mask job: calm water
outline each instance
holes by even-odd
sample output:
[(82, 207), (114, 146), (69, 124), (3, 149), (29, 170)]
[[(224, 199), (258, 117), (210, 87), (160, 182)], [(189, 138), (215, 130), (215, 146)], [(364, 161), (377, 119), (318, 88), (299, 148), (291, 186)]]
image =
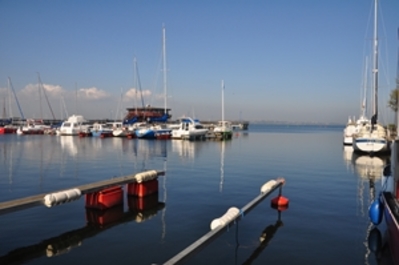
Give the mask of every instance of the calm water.
[[(166, 175), (159, 178), (159, 195), (145, 200), (145, 212), (130, 211), (129, 206), (138, 202), (126, 199), (123, 207), (112, 209), (102, 213), (105, 219), (119, 217), (119, 221), (101, 226), (91, 223), (96, 213), (84, 208), (84, 199), (50, 208), (40, 206), (0, 216), (0, 264), (162, 264), (208, 232), (212, 220), (224, 214), (228, 208), (234, 206), (241, 208), (258, 195), (260, 187), (269, 180), (284, 177), (286, 182), (282, 194), (290, 199), (290, 207), (279, 216), (277, 211), (270, 207), (270, 200), (277, 195), (276, 191), (250, 212), (239, 222), (187, 261), (187, 264), (383, 264), (378, 260), (390, 258), (369, 250), (367, 236), (371, 228), (368, 218), (367, 208), (374, 195), (378, 194), (382, 170), (386, 162), (386, 158), (355, 156), (342, 146), (342, 127), (251, 125), (249, 131), (236, 133), (231, 141), (225, 142), (206, 141), (195, 142), (175, 140), (167, 141), (134, 140), (111, 138), (106, 139), (69, 137), (0, 135), (0, 201), (4, 201), (64, 189), (111, 178), (128, 175), (152, 169), (166, 171)], [(262, 244), (259, 239), (266, 227), (271, 231), (267, 241)], [(382, 223), (378, 228), (383, 236), (385, 228)]]

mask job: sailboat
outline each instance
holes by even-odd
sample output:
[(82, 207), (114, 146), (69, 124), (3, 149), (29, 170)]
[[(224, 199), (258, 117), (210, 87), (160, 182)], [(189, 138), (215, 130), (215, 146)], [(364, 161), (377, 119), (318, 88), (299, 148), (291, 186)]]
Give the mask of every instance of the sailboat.
[(232, 134), (233, 134), (232, 130), (232, 126), (231, 122), (227, 121), (224, 120), (224, 80), (222, 80), (222, 120), (218, 122), (218, 124), (214, 129), (213, 131), (215, 135), (215, 137), (223, 140), (230, 139), (232, 138)]
[(347, 124), (343, 131), (343, 142), (344, 146), (350, 146), (352, 149), (353, 141), (353, 136), (357, 134), (361, 129), (363, 127), (370, 123), (370, 121), (366, 116), (366, 100), (367, 78), (368, 67), (367, 63), (368, 61), (366, 57), (366, 59), (365, 74), (364, 79), (363, 99), (361, 105), (361, 114), (359, 118), (355, 121), (355, 117), (349, 117), (348, 120)]
[(163, 74), (164, 96), (164, 112), (165, 114), (160, 117), (147, 117), (149, 122), (163, 122), (163, 124), (148, 124), (145, 127), (135, 130), (137, 138), (156, 139), (171, 139), (171, 133), (172, 129), (168, 128), (165, 123), (169, 117), (168, 113), (167, 104), (167, 97), (166, 92), (167, 88), (166, 73), (167, 69), (166, 68), (166, 46), (165, 27), (163, 27), (163, 41), (162, 45), (163, 63)]
[(377, 25), (378, 15), (378, 0), (375, 0), (374, 15), (373, 52), (373, 67), (372, 71), (373, 77), (373, 91), (374, 95), (373, 108), (373, 113), (370, 124), (367, 125), (360, 128), (359, 132), (354, 135), (353, 140), (353, 147), (355, 152), (361, 152), (371, 154), (375, 154), (387, 152), (389, 151), (389, 142), (386, 129), (382, 125), (378, 123), (378, 29)]

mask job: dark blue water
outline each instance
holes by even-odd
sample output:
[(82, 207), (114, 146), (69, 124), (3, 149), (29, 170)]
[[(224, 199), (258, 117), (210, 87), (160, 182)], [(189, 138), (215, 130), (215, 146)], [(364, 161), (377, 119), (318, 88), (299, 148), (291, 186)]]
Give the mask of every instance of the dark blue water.
[[(209, 231), (211, 221), (221, 216), (232, 206), (241, 208), (257, 196), (262, 185), (269, 180), (283, 177), (286, 181), (282, 194), (290, 200), (289, 208), (281, 213), (270, 207), (270, 200), (277, 195), (277, 191), (267, 198), (235, 225), (187, 261), (186, 264), (379, 264), (387, 257), (370, 250), (367, 237), (371, 229), (367, 209), (372, 199), (378, 194), (382, 170), (386, 162), (386, 157), (376, 158), (356, 156), (342, 146), (342, 126), (258, 125), (251, 124), (248, 131), (235, 133), (233, 139), (227, 142), (203, 141), (196, 142), (175, 140), (159, 141), (111, 138), (83, 138), (73, 137), (0, 135), (0, 202), (38, 194), (56, 191), (111, 178), (128, 175), (152, 169), (166, 171), (166, 175), (159, 178), (159, 194), (145, 202), (150, 207), (141, 212), (129, 210), (129, 203), (137, 203), (126, 198), (124, 206), (104, 213), (107, 217), (115, 217), (117, 221), (102, 225), (93, 224), (91, 217), (97, 214), (85, 209), (84, 199), (50, 208), (40, 206), (0, 216), (0, 264), (163, 264)], [(269, 235), (264, 243), (258, 239), (266, 228)], [(382, 223), (378, 228), (383, 238), (385, 227)]]

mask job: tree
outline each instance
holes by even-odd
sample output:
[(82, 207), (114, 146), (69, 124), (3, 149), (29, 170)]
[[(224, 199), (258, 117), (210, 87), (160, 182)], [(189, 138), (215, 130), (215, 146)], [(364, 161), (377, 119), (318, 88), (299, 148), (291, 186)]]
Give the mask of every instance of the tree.
[(396, 88), (391, 91), (390, 96), (388, 103), (388, 107), (392, 109), (395, 113), (398, 111), (398, 105), (397, 107), (399, 92), (399, 78), (397, 78), (396, 81)]

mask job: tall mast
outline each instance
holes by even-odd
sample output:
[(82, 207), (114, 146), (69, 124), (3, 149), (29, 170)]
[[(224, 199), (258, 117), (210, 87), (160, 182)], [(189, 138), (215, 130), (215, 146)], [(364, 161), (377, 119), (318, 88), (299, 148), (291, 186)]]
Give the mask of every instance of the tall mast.
[(166, 40), (165, 27), (163, 24), (163, 46), (162, 44), (163, 50), (162, 49), (163, 57), (163, 78), (164, 96), (164, 103), (165, 113), (167, 113), (167, 78), (166, 71), (167, 73), (166, 62)]
[(374, 98), (373, 111), (372, 124), (376, 124), (378, 119), (378, 30), (377, 21), (378, 9), (377, 11), (378, 5), (378, 0), (375, 0), (374, 13), (374, 24), (373, 45), (373, 71), (372, 69), (373, 76)]
[(12, 110), (12, 103), (11, 105), (12, 99), (12, 93), (10, 87), (10, 81), (8, 81), (8, 87), (7, 91), (8, 95), (8, 113), (10, 118), (12, 118), (14, 116)]
[(222, 121), (224, 121), (224, 81), (223, 79), (221, 84), (222, 90)]
[(37, 73), (38, 75), (38, 88), (39, 94), (40, 110), (40, 119), (43, 120), (43, 116), (42, 103), (42, 92), (40, 84), (40, 80), (39, 73)]
[(3, 100), (3, 113), (2, 118), (5, 122), (7, 114), (6, 113), (6, 97), (4, 97)]

